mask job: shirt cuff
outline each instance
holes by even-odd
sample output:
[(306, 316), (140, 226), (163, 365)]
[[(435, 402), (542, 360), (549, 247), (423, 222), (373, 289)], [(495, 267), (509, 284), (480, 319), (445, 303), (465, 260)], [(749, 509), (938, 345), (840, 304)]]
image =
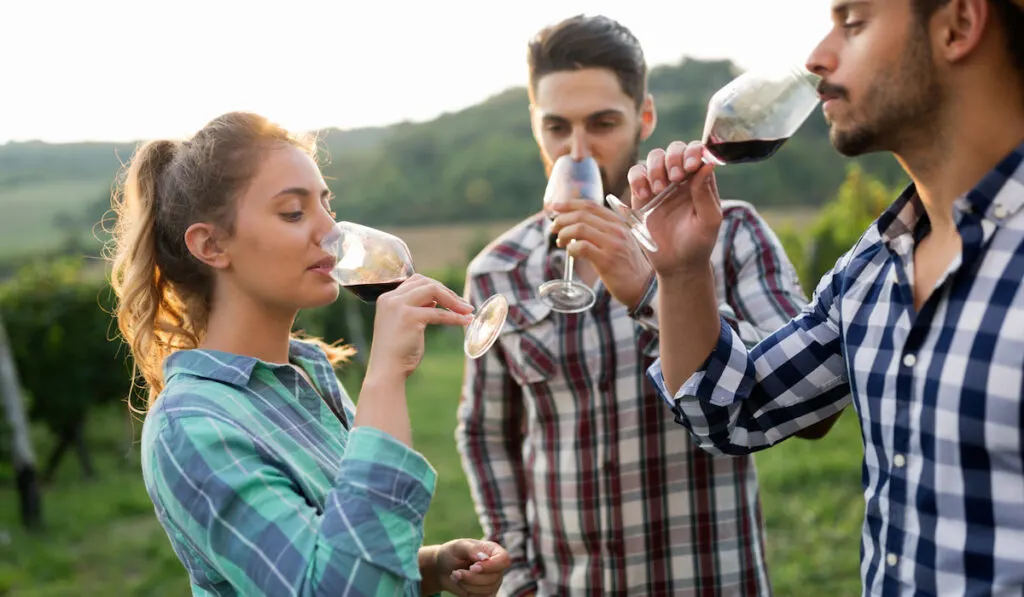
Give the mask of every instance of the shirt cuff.
[(654, 331), (658, 331), (658, 317), (656, 299), (658, 286), (657, 281), (657, 276), (652, 274), (648, 281), (643, 294), (638, 303), (629, 310), (629, 316), (646, 328)]
[(684, 384), (674, 396), (669, 392), (664, 379), (660, 357), (648, 370), (648, 376), (654, 385), (659, 396), (670, 406), (675, 407), (688, 398), (693, 398), (719, 406), (729, 406), (740, 396), (747, 395), (751, 386), (753, 370), (745, 344), (727, 319), (720, 315), (721, 327), (718, 342), (706, 360)]
[(385, 432), (372, 427), (358, 426), (349, 433), (344, 457), (342, 461), (340, 475), (350, 481), (359, 477), (367, 491), (379, 498), (384, 498), (407, 507), (420, 519), (425, 516), (436, 487), (436, 471), (422, 455)]

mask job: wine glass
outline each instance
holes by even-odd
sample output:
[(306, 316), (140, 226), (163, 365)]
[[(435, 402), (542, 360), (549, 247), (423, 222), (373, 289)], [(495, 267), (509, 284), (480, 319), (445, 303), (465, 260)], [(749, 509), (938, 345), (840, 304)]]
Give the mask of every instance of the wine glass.
[[(599, 168), (595, 160), (589, 156), (577, 162), (569, 155), (563, 155), (554, 162), (545, 192), (544, 201), (546, 215), (553, 220), (557, 215), (549, 206), (560, 200), (575, 198), (587, 199), (600, 203), (603, 192), (603, 187)], [(563, 313), (577, 313), (590, 308), (596, 302), (596, 296), (592, 289), (584, 284), (573, 279), (574, 269), (574, 257), (567, 255), (562, 279), (547, 281), (539, 287), (538, 292), (542, 300), (554, 310)]]
[[(771, 157), (803, 124), (819, 102), (817, 87), (821, 78), (797, 65), (778, 71), (747, 72), (737, 77), (713, 95), (709, 103), (703, 136), (704, 151), (701, 162), (721, 166), (762, 161)], [(623, 219), (639, 242), (651, 252), (659, 250), (646, 227), (647, 217), (690, 176), (686, 176), (683, 180), (671, 183), (642, 208), (634, 211), (611, 193), (605, 198), (617, 214)]]
[[(337, 222), (320, 243), (323, 250), (338, 259), (330, 274), (340, 285), (364, 302), (375, 302), (382, 294), (393, 290), (415, 273), (411, 252), (405, 242), (393, 235), (373, 228), (350, 222)], [(508, 301), (501, 295), (492, 295), (475, 312), (473, 320), (467, 327), (463, 350), (467, 356), (474, 359), (479, 358), (492, 346), (504, 324), (508, 311)]]

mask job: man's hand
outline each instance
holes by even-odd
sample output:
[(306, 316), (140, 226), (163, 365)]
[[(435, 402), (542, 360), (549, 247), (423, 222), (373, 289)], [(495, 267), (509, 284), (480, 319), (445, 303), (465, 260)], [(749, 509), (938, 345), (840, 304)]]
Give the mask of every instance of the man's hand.
[(704, 148), (698, 141), (687, 145), (677, 140), (668, 146), (668, 151), (656, 148), (649, 153), (646, 165), (635, 164), (628, 172), (633, 209), (640, 209), (674, 181), (683, 183), (646, 219), (646, 226), (659, 250), (650, 254), (650, 261), (662, 280), (669, 277), (692, 278), (697, 271), (702, 275), (709, 270), (708, 264), (716, 242), (723, 217), (712, 165), (705, 165), (701, 160)]
[(652, 268), (639, 244), (618, 217), (608, 207), (583, 199), (570, 199), (553, 204), (551, 209), (559, 214), (554, 220), (552, 229), (557, 235), (558, 246), (567, 248), (567, 252), (575, 258), (583, 259), (592, 264), (611, 295), (629, 309), (635, 308), (640, 301), (653, 272)]

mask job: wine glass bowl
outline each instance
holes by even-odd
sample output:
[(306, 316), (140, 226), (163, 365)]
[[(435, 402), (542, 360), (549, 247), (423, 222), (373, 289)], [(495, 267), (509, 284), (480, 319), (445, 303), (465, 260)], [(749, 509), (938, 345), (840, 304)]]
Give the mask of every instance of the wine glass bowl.
[[(395, 289), (416, 272), (411, 253), (406, 243), (398, 237), (376, 229), (350, 222), (337, 222), (321, 241), (320, 245), (323, 250), (336, 258), (336, 263), (330, 274), (338, 284), (364, 302), (373, 303), (383, 294)], [(492, 295), (476, 311), (472, 322), (467, 326), (464, 343), (464, 352), (471, 358), (479, 358), (491, 347), (499, 335), (508, 313), (508, 302), (502, 295)]]
[(321, 242), (321, 247), (329, 254), (336, 257), (336, 263), (330, 274), (338, 284), (365, 302), (375, 302), (379, 296), (397, 287), (416, 272), (408, 245), (396, 236), (358, 224), (349, 222), (338, 222)]
[[(804, 123), (819, 103), (817, 87), (821, 78), (798, 65), (777, 70), (749, 71), (741, 74), (714, 94), (709, 102), (702, 140), (704, 148), (702, 162), (718, 166), (757, 162), (771, 158)], [(610, 193), (606, 199), (615, 212), (623, 219), (639, 242), (651, 252), (659, 250), (646, 227), (647, 217), (688, 178), (671, 183), (641, 209), (634, 210)]]
[[(589, 156), (577, 161), (569, 155), (563, 155), (556, 160), (552, 167), (544, 197), (544, 210), (549, 218), (554, 219), (557, 214), (550, 208), (553, 204), (563, 200), (580, 198), (598, 202), (602, 200), (603, 191), (600, 170), (595, 160)], [(574, 267), (574, 259), (570, 254), (566, 259), (562, 278), (545, 282), (537, 290), (542, 301), (555, 311), (563, 313), (577, 313), (589, 309), (596, 301), (596, 296), (593, 290), (586, 285), (573, 279)]]

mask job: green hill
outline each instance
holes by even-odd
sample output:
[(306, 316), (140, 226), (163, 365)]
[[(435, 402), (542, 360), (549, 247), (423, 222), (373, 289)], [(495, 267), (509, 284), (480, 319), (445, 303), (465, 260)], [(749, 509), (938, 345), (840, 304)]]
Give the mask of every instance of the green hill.
[[(536, 210), (543, 192), (544, 175), (529, 127), (526, 88), (517, 86), (474, 106), (422, 123), (401, 123), (386, 127), (328, 131), (322, 136), (326, 154), (324, 174), (338, 198), (339, 216), (377, 226), (415, 225), (506, 220), (522, 217)], [(37, 141), (0, 145), (0, 208), (8, 216), (0, 220), (0, 254), (30, 253), (56, 246), (66, 236), (85, 237), (108, 203), (110, 187), (118, 167), (130, 157), (134, 143), (45, 144)], [(832, 195), (843, 179), (848, 161), (832, 149), (827, 138), (827, 130), (819, 111), (769, 162), (719, 169), (719, 180), (723, 196), (747, 199), (760, 207), (819, 206)], [(652, 69), (651, 86), (659, 112), (658, 129), (642, 150), (665, 145), (672, 140), (700, 138), (708, 98), (738, 72), (729, 61), (683, 61), (679, 64)], [(868, 172), (891, 184), (903, 181), (901, 169), (889, 156), (871, 156), (858, 160)]]

